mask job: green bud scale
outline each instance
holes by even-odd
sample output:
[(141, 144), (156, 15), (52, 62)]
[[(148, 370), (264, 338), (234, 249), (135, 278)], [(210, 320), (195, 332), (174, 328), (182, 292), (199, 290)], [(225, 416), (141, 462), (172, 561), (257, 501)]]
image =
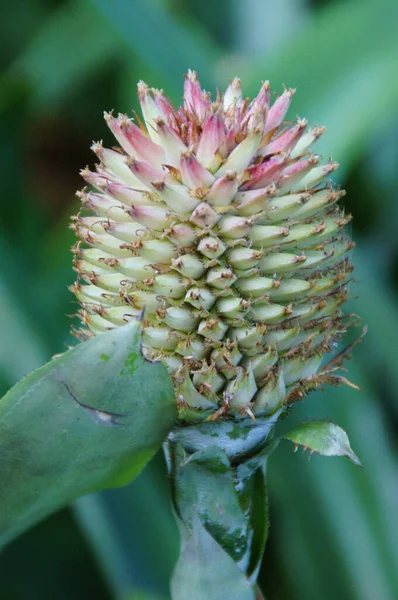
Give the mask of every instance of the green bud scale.
[(81, 174), (90, 187), (79, 193), (84, 211), (73, 219), (73, 227), (81, 241), (74, 248), (78, 279), (72, 288), (81, 306), (78, 314), (84, 326), (76, 334), (82, 339), (122, 325), (134, 318), (142, 318), (143, 353), (150, 360), (163, 360), (174, 381), (180, 421), (188, 423), (219, 420), (268, 417), (323, 383), (338, 383), (340, 378), (322, 364), (324, 356), (332, 350), (349, 323), (340, 310), (348, 295), (347, 286), (352, 268), (348, 254), (354, 245), (343, 229), (350, 219), (337, 204), (345, 192), (334, 187), (329, 178), (338, 165), (330, 161), (325, 164), (310, 149), (325, 128), (307, 129), (307, 122), (300, 118), (295, 124), (284, 120), (295, 90), (286, 90), (271, 104), (269, 82), (264, 82), (257, 97), (251, 102), (243, 97), (239, 80), (234, 78), (223, 95), (218, 94), (215, 102), (201, 87), (196, 74), (190, 71), (185, 79), (183, 104), (178, 110), (162, 92), (139, 82), (138, 91), (144, 121), (105, 113), (105, 119), (121, 148), (108, 149), (98, 142), (92, 147), (100, 161), (95, 172), (85, 168)]

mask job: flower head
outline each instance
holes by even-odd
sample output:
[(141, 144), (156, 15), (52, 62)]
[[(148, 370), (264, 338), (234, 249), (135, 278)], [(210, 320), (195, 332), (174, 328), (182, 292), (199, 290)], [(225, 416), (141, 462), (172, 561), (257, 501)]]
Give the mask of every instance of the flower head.
[(147, 359), (163, 359), (173, 379), (182, 420), (194, 420), (269, 415), (323, 382), (337, 383), (339, 378), (320, 364), (347, 326), (340, 308), (347, 298), (347, 283), (352, 267), (347, 254), (354, 245), (343, 229), (350, 218), (336, 204), (345, 192), (334, 188), (329, 178), (338, 165), (313, 154), (310, 147), (326, 129), (317, 127), (309, 129), (304, 118), (292, 123), (284, 120), (295, 90), (287, 89), (272, 103), (269, 82), (264, 82), (255, 100), (244, 99), (237, 77), (215, 101), (201, 87), (196, 73), (190, 70), (185, 79), (183, 105), (177, 109), (161, 90), (151, 89), (141, 81), (137, 88), (144, 121), (106, 112), (105, 119), (121, 148), (109, 149), (97, 142), (92, 147), (100, 162), (95, 171), (84, 169), (81, 174), (92, 189), (78, 193), (85, 211), (73, 219), (73, 227), (81, 240), (75, 248), (75, 267), (79, 277), (72, 289), (80, 303), (81, 337), (94, 335), (142, 316), (143, 350)]

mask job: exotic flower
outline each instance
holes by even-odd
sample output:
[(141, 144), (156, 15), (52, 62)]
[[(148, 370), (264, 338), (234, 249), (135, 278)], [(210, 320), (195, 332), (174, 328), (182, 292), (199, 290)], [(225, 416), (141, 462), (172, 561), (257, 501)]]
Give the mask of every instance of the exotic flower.
[(323, 382), (338, 383), (340, 378), (329, 367), (320, 368), (323, 359), (348, 326), (340, 308), (347, 299), (347, 283), (352, 267), (347, 254), (354, 244), (342, 230), (350, 219), (336, 203), (345, 192), (334, 188), (328, 178), (338, 166), (336, 162), (324, 162), (309, 149), (326, 128), (307, 129), (307, 120), (284, 121), (294, 90), (288, 88), (271, 104), (270, 84), (266, 81), (253, 101), (243, 98), (239, 79), (232, 80), (224, 94), (213, 100), (201, 87), (195, 72), (190, 71), (185, 78), (183, 105), (178, 110), (162, 92), (139, 82), (138, 93), (144, 121), (106, 112), (105, 119), (121, 148), (109, 149), (97, 142), (92, 147), (101, 162), (94, 172), (84, 168), (81, 175), (95, 191), (84, 190), (78, 194), (86, 211), (73, 219), (73, 227), (83, 243), (75, 247), (75, 268), (79, 277), (72, 289), (81, 305), (79, 316), (85, 327), (77, 333), (83, 338), (124, 324), (132, 318), (142, 317), (143, 349), (146, 358), (163, 360), (173, 378), (181, 418), (185, 421), (269, 415)]

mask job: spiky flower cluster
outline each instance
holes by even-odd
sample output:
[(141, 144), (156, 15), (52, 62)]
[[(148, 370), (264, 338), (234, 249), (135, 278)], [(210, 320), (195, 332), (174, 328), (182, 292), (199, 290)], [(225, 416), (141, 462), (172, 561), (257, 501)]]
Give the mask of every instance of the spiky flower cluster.
[(294, 90), (286, 90), (271, 105), (269, 82), (265, 82), (253, 102), (243, 98), (239, 79), (233, 79), (224, 94), (212, 101), (209, 94), (201, 89), (196, 73), (189, 72), (185, 80), (183, 105), (177, 110), (163, 92), (139, 83), (138, 90), (144, 121), (105, 113), (106, 122), (122, 148), (108, 149), (97, 143), (92, 146), (100, 161), (95, 173), (85, 168), (81, 175), (96, 191), (83, 190), (78, 195), (91, 216), (77, 215), (72, 226), (83, 243), (75, 246), (75, 267), (79, 277), (72, 289), (81, 305), (79, 316), (85, 327), (78, 332), (83, 338), (123, 324), (143, 313), (143, 350), (148, 359), (162, 359), (171, 372), (182, 419), (268, 415), (324, 381), (333, 383), (338, 380), (332, 373), (319, 370), (322, 361), (346, 327), (340, 306), (347, 300), (347, 279), (352, 268), (347, 254), (354, 244), (342, 231), (349, 219), (335, 203), (345, 194), (326, 180), (338, 165), (334, 162), (320, 163), (320, 157), (311, 153), (310, 146), (324, 132), (324, 128), (307, 129), (307, 122), (301, 118), (294, 124), (284, 121)]

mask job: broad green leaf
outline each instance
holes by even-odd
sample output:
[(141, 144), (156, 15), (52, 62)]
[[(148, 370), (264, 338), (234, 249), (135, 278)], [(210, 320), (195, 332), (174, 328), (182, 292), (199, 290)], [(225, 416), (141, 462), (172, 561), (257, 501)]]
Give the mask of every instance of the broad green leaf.
[(172, 383), (163, 364), (146, 362), (140, 351), (140, 322), (133, 322), (125, 326), (100, 335), (65, 353), (31, 374), (10, 390), (0, 402), (0, 544), (5, 543), (59, 507), (82, 495), (107, 487), (122, 485), (134, 478), (161, 444), (173, 425), (176, 411)]
[(361, 466), (360, 461), (351, 448), (348, 437), (343, 429), (333, 423), (325, 421), (311, 421), (299, 425), (284, 435), (282, 439), (286, 439), (291, 441), (295, 444), (296, 448), (300, 445), (305, 449), (309, 449), (310, 453), (316, 452), (325, 456), (346, 456), (356, 465)]
[(185, 535), (182, 540), (183, 548), (172, 578), (171, 584), (172, 600), (178, 600), (236, 600), (254, 600), (255, 595), (244, 575), (231, 557), (222, 548), (208, 532), (202, 523), (200, 518), (195, 513), (190, 534), (185, 529)]

